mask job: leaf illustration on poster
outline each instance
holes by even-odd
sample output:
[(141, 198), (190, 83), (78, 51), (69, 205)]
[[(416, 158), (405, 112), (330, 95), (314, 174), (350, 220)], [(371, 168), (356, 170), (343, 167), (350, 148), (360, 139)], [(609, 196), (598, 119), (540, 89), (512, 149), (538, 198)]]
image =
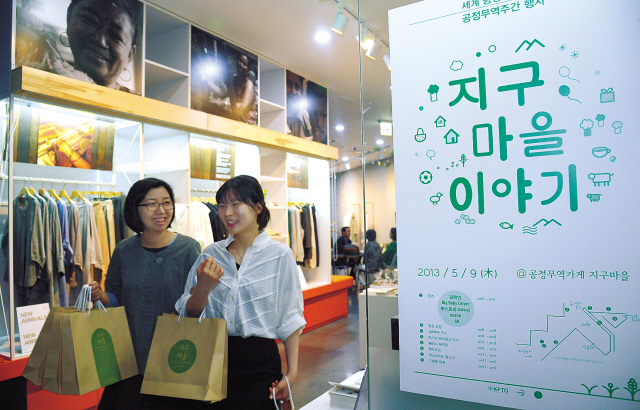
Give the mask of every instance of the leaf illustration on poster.
[[(416, 129), (430, 123), (429, 146), (438, 156), (414, 155), (422, 143), (414, 137), (395, 141), (398, 226), (403, 232), (404, 244), (399, 250), (401, 337), (404, 341), (400, 356), (401, 390), (515, 408), (538, 409), (568, 409), (583, 408), (634, 409), (640, 360), (635, 343), (640, 337), (637, 276), (640, 272), (637, 206), (640, 194), (631, 188), (640, 141), (627, 135), (638, 131), (638, 103), (632, 100), (640, 91), (640, 82), (635, 74), (639, 56), (620, 51), (638, 48), (640, 41), (629, 38), (629, 32), (636, 31), (640, 5), (630, 0), (609, 5), (596, 1), (433, 1), (406, 6), (390, 11), (390, 40), (395, 54), (392, 74), (394, 125), (398, 135), (416, 135)], [(424, 250), (425, 232), (437, 246)], [(436, 206), (425, 207), (438, 193), (442, 194)]]

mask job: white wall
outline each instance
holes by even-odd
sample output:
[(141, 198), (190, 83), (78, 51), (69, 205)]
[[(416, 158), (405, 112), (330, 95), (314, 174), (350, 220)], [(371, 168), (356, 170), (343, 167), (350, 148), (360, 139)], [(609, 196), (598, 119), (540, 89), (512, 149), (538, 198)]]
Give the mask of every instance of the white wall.
[[(362, 216), (364, 209), (363, 202), (367, 202), (367, 210), (373, 204), (373, 222), (369, 216), (368, 226), (374, 229), (377, 233), (377, 243), (390, 243), (389, 235), (390, 229), (396, 226), (395, 220), (396, 204), (394, 162), (387, 168), (384, 164), (380, 166), (368, 164), (365, 168), (366, 187), (363, 200), (362, 173), (362, 167), (337, 174), (336, 179), (336, 207), (337, 213), (336, 218), (337, 224), (335, 228), (339, 237), (341, 228), (344, 224), (343, 219), (346, 214), (359, 209)], [(360, 223), (361, 234), (359, 239), (363, 240), (364, 230)], [(363, 241), (357, 244), (363, 249)]]

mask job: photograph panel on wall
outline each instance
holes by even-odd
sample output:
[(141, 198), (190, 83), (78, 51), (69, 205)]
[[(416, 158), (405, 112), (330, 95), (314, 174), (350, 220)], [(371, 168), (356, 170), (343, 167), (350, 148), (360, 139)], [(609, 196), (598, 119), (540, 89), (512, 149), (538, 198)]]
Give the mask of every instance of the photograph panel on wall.
[(287, 188), (293, 188), (308, 189), (309, 187), (308, 158), (293, 154), (287, 154), (286, 166), (287, 172)]
[(258, 126), (258, 60), (257, 56), (205, 31), (192, 26), (191, 61), (191, 108), (197, 110)]
[(286, 86), (287, 92), (286, 105), (288, 134), (300, 137), (305, 139), (327, 144), (327, 89), (299, 75), (287, 70), (286, 75)]
[(142, 84), (142, 4), (137, 0), (23, 0), (17, 2), (16, 13), (16, 42), (15, 67), (27, 66), (130, 93), (141, 94)]
[(226, 143), (222, 140), (206, 138), (197, 138), (195, 137), (190, 139), (190, 159), (191, 169), (190, 174), (191, 178), (199, 179), (225, 181), (235, 176), (235, 145)]
[(100, 120), (73, 114), (66, 114), (56, 110), (52, 111), (29, 107), (22, 107), (14, 143), (14, 161), (39, 165), (112, 171), (115, 136), (115, 124)]

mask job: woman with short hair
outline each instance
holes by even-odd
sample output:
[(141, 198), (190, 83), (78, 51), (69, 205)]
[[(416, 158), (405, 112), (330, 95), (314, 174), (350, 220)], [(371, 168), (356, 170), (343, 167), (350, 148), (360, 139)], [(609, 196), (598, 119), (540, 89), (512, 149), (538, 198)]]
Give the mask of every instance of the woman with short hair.
[(200, 253), (200, 245), (194, 238), (167, 231), (174, 218), (175, 197), (169, 184), (162, 180), (154, 178), (146, 178), (133, 184), (128, 193), (124, 207), (125, 223), (138, 234), (120, 242), (114, 250), (107, 274), (104, 292), (96, 281), (92, 282), (92, 301), (100, 300), (107, 307), (124, 306), (131, 334), (139, 375), (106, 387), (98, 409), (137, 409), (158, 408), (152, 403), (161, 398), (165, 406), (178, 400), (163, 397), (158, 398), (141, 394), (140, 389), (158, 316), (168, 313), (174, 313), (174, 303), (181, 295), (190, 269)]

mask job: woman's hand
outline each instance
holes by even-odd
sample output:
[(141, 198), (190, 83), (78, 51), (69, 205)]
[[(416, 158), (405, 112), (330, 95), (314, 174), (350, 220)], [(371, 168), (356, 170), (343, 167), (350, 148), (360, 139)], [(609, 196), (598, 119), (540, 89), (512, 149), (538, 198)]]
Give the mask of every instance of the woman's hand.
[(218, 283), (224, 272), (224, 271), (213, 259), (213, 257), (209, 257), (200, 264), (197, 269), (197, 282), (195, 287), (190, 290), (191, 297), (186, 301), (186, 312), (188, 317), (198, 317), (206, 306), (211, 289)]
[(216, 285), (222, 276), (225, 271), (214, 261), (213, 257), (209, 257), (202, 262), (197, 269), (197, 283), (195, 291), (202, 290), (206, 290), (207, 295), (211, 289)]
[[(274, 381), (271, 386), (269, 390), (269, 399), (273, 400), (274, 391), (275, 395), (277, 401), (284, 401), (288, 400), (290, 395), (289, 388), (286, 381), (284, 377), (278, 382)], [(288, 375), (287, 376), (289, 380), (289, 384), (292, 388), (294, 382), (294, 378)]]
[(99, 284), (95, 281), (91, 281), (89, 285), (91, 286), (91, 302), (95, 303), (96, 301), (100, 300), (105, 306), (109, 303), (110, 299), (107, 293), (102, 291)]

